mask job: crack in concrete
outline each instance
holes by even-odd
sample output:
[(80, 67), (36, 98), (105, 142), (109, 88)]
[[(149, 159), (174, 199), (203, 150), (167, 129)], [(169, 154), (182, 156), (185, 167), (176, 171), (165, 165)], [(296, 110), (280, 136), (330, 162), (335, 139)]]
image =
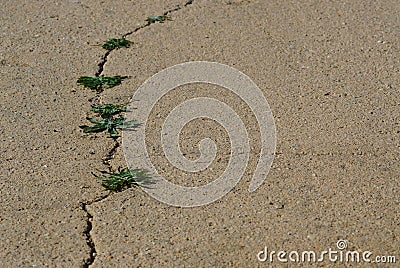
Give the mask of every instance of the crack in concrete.
[(114, 158), (114, 155), (121, 144), (120, 143), (118, 140), (115, 140), (115, 143), (113, 147), (102, 160), (103, 160), (103, 164), (108, 166), (110, 172), (111, 172), (111, 168), (110, 161), (111, 160)]
[[(98, 69), (95, 74), (96, 77), (99, 77), (102, 73), (104, 69), (104, 65), (105, 65), (112, 50), (108, 50), (103, 56), (101, 60), (98, 65), (99, 68)], [(102, 89), (100, 93), (103, 91)]]
[(105, 199), (111, 194), (109, 193), (107, 194), (99, 197), (94, 200), (87, 202), (80, 202), (81, 208), (86, 214), (87, 219), (86, 221), (87, 225), (84, 231), (82, 232), (85, 234), (86, 238), (86, 242), (90, 249), (90, 253), (89, 257), (85, 260), (84, 259), (83, 267), (85, 268), (90, 267), (91, 264), (93, 264), (97, 253), (95, 245), (91, 236), (91, 231), (93, 227), (92, 225), (93, 217), (89, 211), (88, 212), (87, 206)]
[(83, 267), (87, 268), (88, 267), (94, 262), (97, 252), (93, 241), (91, 237), (92, 224), (93, 216), (88, 212), (86, 203), (81, 203), (81, 207), (84, 212), (86, 213), (87, 219), (87, 224), (86, 228), (83, 233), (86, 235), (86, 242), (90, 249), (90, 253), (89, 257), (85, 260), (84, 261)]
[[(110, 50), (109, 50), (104, 54), (99, 63), (98, 66), (99, 67), (95, 74), (97, 77), (101, 75), (104, 70), (104, 67), (108, 60), (108, 57), (114, 49)], [(163, 13), (164, 16), (166, 16), (170, 14), (180, 10), (188, 6), (193, 4), (195, 0), (191, 0), (187, 2), (182, 6), (178, 6)], [(136, 28), (134, 30), (124, 34), (123, 36), (122, 34), (122, 38), (125, 38), (130, 35), (139, 31), (140, 30), (150, 26), (152, 24), (151, 22), (147, 22), (147, 23)]]
[[(91, 235), (93, 217), (89, 211), (87, 210), (87, 206), (105, 199), (111, 194), (109, 192), (108, 194), (95, 199), (95, 200), (87, 202), (81, 202), (81, 206), (82, 210), (86, 213), (87, 221), (87, 226), (83, 233), (85, 234), (86, 238), (86, 242), (90, 249), (90, 256), (84, 262), (83, 267), (87, 268), (91, 266), (94, 262), (96, 258), (97, 254), (96, 247)], [(108, 166), (109, 171), (111, 172), (111, 167), (110, 160), (112, 160), (117, 150), (121, 145), (117, 139), (113, 139), (115, 140), (115, 144), (107, 154), (102, 160), (104, 165)], [(98, 69), (95, 74), (96, 78), (97, 77), (101, 76), (103, 72), (109, 56), (114, 49), (107, 51), (103, 56), (98, 64)], [(196, 0), (190, 0), (182, 6), (178, 6), (163, 13), (164, 16), (171, 14), (193, 4)], [(147, 23), (134, 29), (134, 30), (127, 33), (122, 36), (124, 38), (145, 28), (151, 26), (152, 22), (147, 22)], [(96, 91), (96, 95), (88, 101), (99, 103), (101, 99), (101, 94), (104, 90), (100, 89)]]

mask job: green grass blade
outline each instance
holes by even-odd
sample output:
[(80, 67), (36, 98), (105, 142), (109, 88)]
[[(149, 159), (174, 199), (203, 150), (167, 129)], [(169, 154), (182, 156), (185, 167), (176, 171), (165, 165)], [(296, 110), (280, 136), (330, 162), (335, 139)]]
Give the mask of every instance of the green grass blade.
[(120, 39), (112, 38), (110, 39), (108, 39), (105, 44), (102, 45), (102, 49), (103, 48), (110, 51), (115, 49), (124, 48), (129, 48), (130, 46), (133, 42), (130, 41), (124, 38), (118, 38)]
[(114, 76), (110, 77), (106, 76), (100, 76), (99, 78), (103, 86), (107, 88), (111, 88), (121, 84), (124, 79), (128, 78), (128, 76), (121, 76), (117, 75), (119, 76)]
[(110, 88), (114, 87), (121, 84), (124, 79), (129, 78), (128, 76), (121, 76), (117, 75), (119, 76), (98, 76), (100, 77), (92, 76), (81, 76), (77, 81), (78, 84), (82, 85), (87, 88), (89, 88), (95, 90), (99, 90), (103, 88), (103, 87)]
[(119, 169), (116, 173), (110, 172), (100, 171), (101, 173), (107, 175), (97, 175), (93, 173), (95, 177), (102, 180), (102, 186), (108, 190), (112, 191), (116, 191), (118, 192), (136, 185), (142, 184), (146, 184), (146, 182), (149, 182), (150, 175), (145, 170), (139, 169), (135, 169), (131, 171), (127, 168), (123, 169)]
[(105, 125), (97, 124), (99, 125), (91, 126), (80, 126), (80, 128), (82, 128), (84, 133), (96, 133), (105, 131), (107, 129)]
[(110, 117), (121, 112), (125, 112), (126, 111), (126, 107), (125, 106), (110, 104), (102, 104), (95, 106), (91, 106), (91, 111), (96, 113), (100, 115), (101, 117), (106, 118)]
[(102, 85), (102, 82), (97, 78), (99, 77), (91, 76), (81, 76), (77, 81), (78, 84), (82, 85), (87, 88), (94, 89), (96, 90), (101, 89)]

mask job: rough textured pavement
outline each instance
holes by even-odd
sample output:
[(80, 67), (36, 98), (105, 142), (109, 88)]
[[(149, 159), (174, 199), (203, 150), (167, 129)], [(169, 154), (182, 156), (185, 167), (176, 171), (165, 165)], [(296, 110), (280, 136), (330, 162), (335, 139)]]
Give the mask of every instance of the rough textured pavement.
[[(396, 1), (263, 1), (259, 0), (189, 1), (70, 1), (2, 1), (0, 16), (1, 159), (0, 164), (0, 267), (268, 267), (272, 263), (257, 261), (257, 254), (267, 246), (269, 250), (300, 251), (337, 249), (337, 240), (347, 240), (347, 250), (372, 251), (374, 256), (395, 256), (400, 263), (400, 220), (399, 177), (400, 125), (399, 68), (400, 4)], [(109, 161), (102, 162), (116, 144), (104, 134), (84, 135), (80, 129), (93, 101), (126, 104), (139, 86), (152, 75), (174, 64), (198, 60), (218, 62), (235, 67), (253, 79), (263, 92), (273, 112), (277, 129), (277, 148), (275, 161), (262, 187), (250, 195), (246, 188), (256, 165), (259, 148), (259, 133), (254, 117), (243, 103), (225, 89), (208, 86), (185, 86), (166, 96), (155, 109), (149, 121), (148, 142), (153, 151), (152, 158), (166, 176), (179, 179), (179, 171), (170, 166), (163, 157), (158, 134), (163, 119), (180, 101), (197, 96), (211, 96), (226, 102), (242, 116), (251, 137), (252, 154), (244, 177), (234, 190), (217, 202), (199, 208), (175, 208), (158, 202), (136, 187), (110, 196), (90, 172), (126, 165), (119, 147)], [(190, 185), (210, 181), (224, 169), (229, 157), (229, 145), (225, 131), (213, 121), (199, 120), (188, 125), (181, 134), (182, 150), (191, 159), (198, 157), (197, 142), (205, 136), (213, 136), (220, 147), (217, 159), (209, 171), (198, 175)], [(130, 48), (112, 51), (105, 61), (103, 75), (131, 75), (122, 85), (98, 94), (75, 84), (80, 75), (95, 75), (106, 52), (98, 45), (108, 38), (119, 37), (129, 32), (128, 38), (136, 43)], [(169, 11), (173, 21), (146, 25), (145, 18), (150, 15), (159, 15)], [(279, 263), (275, 257), (273, 266), (321, 266), (321, 263)], [(349, 265), (327, 261), (322, 264), (328, 267)], [(397, 264), (375, 264), (371, 266), (393, 267)]]

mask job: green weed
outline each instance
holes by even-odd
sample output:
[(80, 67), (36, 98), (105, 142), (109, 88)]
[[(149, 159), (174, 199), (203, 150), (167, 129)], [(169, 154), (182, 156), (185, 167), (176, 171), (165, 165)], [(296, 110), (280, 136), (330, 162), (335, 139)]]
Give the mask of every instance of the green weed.
[(129, 48), (131, 44), (133, 44), (134, 43), (124, 38), (118, 38), (120, 39), (112, 38), (110, 39), (108, 39), (105, 44), (102, 45), (102, 49), (103, 48), (110, 51), (115, 49), (124, 48)]
[(119, 137), (118, 129), (120, 130), (131, 129), (136, 127), (140, 125), (139, 124), (136, 120), (127, 121), (126, 122), (124, 117), (120, 116), (116, 118), (109, 117), (107, 118), (101, 118), (99, 119), (95, 118), (87, 117), (87, 120), (93, 124), (95, 125), (91, 126), (85, 126), (87, 125), (80, 126), (84, 133), (96, 133), (106, 131), (110, 134), (110, 137), (115, 138)]
[(98, 104), (100, 105), (92, 106), (91, 107), (91, 111), (98, 114), (103, 118), (109, 118), (116, 114), (127, 111), (125, 106), (110, 104)]
[(103, 87), (107, 88), (111, 88), (121, 84), (123, 79), (130, 78), (127, 76), (121, 76), (117, 75), (119, 76), (111, 76), (113, 77), (105, 76), (81, 76), (77, 81), (77, 83), (82, 85), (87, 88), (89, 88), (95, 90), (99, 90), (103, 88)]
[(162, 16), (149, 16), (146, 20), (147, 22), (152, 23), (158, 22), (163, 23), (168, 20), (172, 20), (171, 17), (164, 15), (160, 15)]
[(151, 183), (149, 174), (145, 170), (139, 169), (130, 170), (127, 168), (122, 169), (120, 167), (117, 172), (98, 171), (104, 175), (97, 175), (93, 173), (94, 176), (102, 180), (102, 186), (108, 190), (118, 192), (131, 187), (143, 184), (147, 184)]

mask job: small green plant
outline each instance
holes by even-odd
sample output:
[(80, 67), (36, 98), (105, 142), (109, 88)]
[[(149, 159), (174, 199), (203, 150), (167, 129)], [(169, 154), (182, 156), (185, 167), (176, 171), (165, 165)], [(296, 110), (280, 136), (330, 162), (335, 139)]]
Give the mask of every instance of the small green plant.
[(124, 38), (118, 38), (120, 39), (112, 38), (110, 39), (108, 39), (105, 44), (102, 45), (102, 49), (103, 48), (110, 51), (115, 49), (124, 48), (129, 48), (131, 44), (133, 44), (134, 43)]
[(124, 117), (120, 116), (116, 118), (109, 117), (107, 118), (102, 118), (100, 119), (88, 117), (87, 118), (88, 121), (94, 124), (93, 126), (85, 126), (87, 125), (80, 126), (84, 133), (96, 133), (106, 131), (110, 134), (110, 137), (114, 138), (118, 138), (119, 136), (118, 129), (122, 130), (127, 129), (131, 129), (136, 127), (140, 124), (135, 120), (127, 121), (126, 122)]
[(149, 16), (146, 20), (147, 22), (152, 23), (158, 22), (163, 23), (168, 20), (172, 20), (171, 17), (164, 15), (160, 15), (162, 16)]
[(117, 129), (128, 129), (137, 127), (140, 124), (135, 120), (127, 121), (122, 116), (116, 117), (113, 116), (120, 113), (126, 111), (126, 107), (121, 105), (107, 104), (100, 104), (98, 105), (91, 106), (91, 111), (99, 115), (101, 117), (99, 118), (86, 117), (88, 121), (94, 124), (93, 126), (89, 126), (85, 125), (79, 127), (83, 129), (83, 133), (94, 133), (107, 131), (113, 139), (119, 137)]
[(127, 111), (125, 106), (110, 104), (98, 104), (100, 105), (92, 106), (91, 107), (91, 111), (98, 114), (103, 118), (109, 118), (116, 114)]
[(118, 168), (118, 172), (98, 171), (104, 175), (97, 175), (93, 173), (94, 176), (102, 180), (102, 186), (108, 190), (118, 192), (136, 185), (147, 184), (151, 183), (149, 180), (150, 177), (146, 170), (138, 169), (130, 170), (127, 168), (123, 168), (125, 169)]
[(81, 76), (77, 81), (77, 83), (82, 85), (87, 88), (89, 88), (95, 90), (100, 90), (104, 87), (107, 88), (111, 88), (121, 84), (123, 79), (130, 78), (127, 76), (121, 76), (117, 75), (119, 76), (111, 76), (113, 77), (105, 76)]

